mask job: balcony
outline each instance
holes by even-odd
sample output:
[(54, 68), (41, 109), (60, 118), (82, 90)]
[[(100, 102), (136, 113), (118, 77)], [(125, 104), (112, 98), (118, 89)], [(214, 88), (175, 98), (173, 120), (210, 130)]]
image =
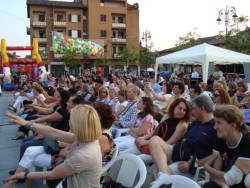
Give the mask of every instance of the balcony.
[(112, 56), (114, 59), (118, 59), (121, 58), (121, 55), (116, 54), (112, 54)]
[(33, 21), (32, 25), (35, 27), (46, 27), (46, 22), (45, 21), (41, 22), (43, 21)]
[(126, 28), (126, 24), (124, 23), (112, 23), (112, 27), (115, 28)]
[(36, 37), (32, 39), (35, 40), (35, 38), (38, 42), (39, 43), (47, 43), (47, 38), (42, 38)]
[(54, 21), (54, 26), (66, 27), (66, 21)]
[(111, 38), (111, 42), (114, 43), (126, 43), (126, 41), (127, 43), (126, 38)]
[(54, 53), (54, 58), (60, 58), (64, 56), (64, 54)]

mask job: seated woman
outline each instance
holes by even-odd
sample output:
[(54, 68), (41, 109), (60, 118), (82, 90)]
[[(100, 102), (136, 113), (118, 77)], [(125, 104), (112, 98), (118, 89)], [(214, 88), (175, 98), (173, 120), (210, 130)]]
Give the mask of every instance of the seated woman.
[(29, 173), (26, 168), (22, 167), (27, 165), (27, 160), (20, 160), (20, 165), (17, 169), (15, 174), (5, 179), (4, 182), (9, 182), (2, 187), (14, 187), (18, 179), (32, 180), (39, 179), (57, 179), (67, 177), (67, 187), (81, 188), (82, 187), (95, 188), (100, 187), (99, 183), (100, 179), (102, 164), (101, 153), (100, 146), (98, 140), (101, 135), (101, 126), (99, 117), (95, 109), (88, 105), (78, 105), (71, 110), (70, 124), (70, 128), (72, 132), (61, 131), (51, 127), (41, 125), (24, 120), (17, 116), (9, 113), (6, 113), (7, 116), (11, 117), (11, 121), (18, 124), (22, 126), (28, 126), (33, 130), (43, 135), (52, 139), (71, 144), (71, 149), (69, 154), (64, 162), (56, 167), (51, 171), (37, 172), (33, 172)]
[(104, 87), (100, 87), (98, 91), (98, 96), (95, 102), (101, 102), (108, 103), (110, 101), (109, 96), (109, 92), (108, 88), (103, 86)]
[(214, 101), (215, 105), (228, 104), (228, 105), (232, 104), (232, 101), (227, 91), (223, 89), (219, 88), (217, 89), (215, 89), (213, 96)]
[(115, 139), (116, 144), (118, 145), (119, 151), (123, 151), (129, 148), (133, 145), (136, 138), (136, 137), (140, 136), (144, 136), (149, 134), (152, 132), (153, 128), (154, 119), (153, 116), (154, 113), (153, 108), (153, 103), (151, 99), (147, 97), (142, 97), (140, 101), (137, 104), (137, 109), (140, 110), (135, 119), (133, 124), (131, 126), (129, 131), (129, 135), (125, 136), (122, 136)]
[(244, 101), (244, 98), (249, 96), (249, 94), (247, 94), (248, 86), (246, 81), (240, 81), (237, 85), (237, 91), (232, 98), (233, 104), (234, 105), (235, 105), (240, 108), (244, 108), (245, 104), (246, 105)]
[(115, 118), (113, 114), (112, 113), (112, 109), (109, 105), (102, 102), (96, 102), (98, 103), (94, 103), (93, 106), (97, 112), (100, 118), (102, 129), (102, 135), (99, 139), (99, 143), (101, 148), (102, 156), (102, 164), (103, 166), (111, 160), (114, 153), (114, 148), (115, 150), (116, 145), (113, 139), (110, 129)]
[(250, 185), (244, 184), (244, 175), (247, 175), (250, 171), (250, 135), (248, 132), (247, 127), (244, 123), (244, 118), (243, 114), (240, 109), (235, 106), (231, 105), (222, 105), (215, 108), (214, 115), (216, 123), (214, 127), (217, 133), (217, 137), (214, 148), (214, 153), (210, 156), (210, 160), (207, 161), (204, 166), (205, 170), (212, 176), (212, 181), (202, 186), (205, 188), (229, 187), (236, 188), (241, 188), (250, 187)]
[(169, 116), (169, 118), (163, 121), (154, 131), (149, 134), (145, 136), (140, 137), (136, 137), (135, 144), (128, 149), (123, 152), (124, 153), (132, 153), (136, 155), (138, 155), (142, 154), (142, 152), (146, 154), (150, 154), (149, 148), (148, 146), (150, 138), (154, 136), (158, 136), (162, 138), (165, 142), (171, 145), (172, 145), (178, 142), (184, 135), (187, 129), (187, 124), (191, 119), (191, 113), (190, 108), (188, 102), (184, 99), (183, 98), (179, 98), (174, 101), (171, 105), (168, 112)]

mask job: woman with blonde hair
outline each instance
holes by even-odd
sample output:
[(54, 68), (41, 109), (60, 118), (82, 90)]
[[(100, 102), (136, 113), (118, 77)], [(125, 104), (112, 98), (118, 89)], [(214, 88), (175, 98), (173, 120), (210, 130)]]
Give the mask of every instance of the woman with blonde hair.
[(100, 87), (98, 91), (98, 96), (95, 102), (103, 102), (107, 104), (110, 100), (109, 97), (109, 91), (107, 87), (103, 86), (104, 87)]
[(39, 124), (27, 121), (17, 116), (7, 112), (6, 115), (10, 117), (12, 122), (16, 123), (22, 126), (25, 126), (45, 136), (57, 141), (72, 144), (70, 152), (63, 163), (55, 167), (52, 171), (36, 172), (29, 172), (28, 169), (32, 164), (30, 164), (30, 159), (26, 158), (22, 158), (16, 171), (15, 174), (3, 180), (5, 182), (9, 182), (3, 186), (6, 187), (14, 187), (18, 179), (30, 180), (41, 179), (57, 179), (67, 177), (67, 187), (71, 187), (78, 188), (82, 187), (95, 188), (100, 187), (99, 183), (100, 179), (102, 164), (102, 156), (98, 140), (102, 134), (100, 119), (95, 109), (88, 105), (78, 105), (71, 110), (70, 125), (71, 132), (66, 132), (47, 126), (39, 125)]
[(244, 123), (244, 116), (241, 110), (235, 106), (231, 105), (219, 105), (214, 112), (215, 121), (216, 123), (214, 127), (217, 133), (217, 138), (215, 142), (214, 149), (214, 153), (209, 156), (204, 166), (205, 170), (212, 176), (212, 180), (204, 185), (203, 184), (203, 188), (216, 188), (222, 187), (241, 188), (250, 187), (249, 176), (250, 168), (250, 135), (248, 132), (247, 127)]
[(232, 101), (228, 93), (229, 92), (227, 92), (223, 89), (219, 88), (215, 90), (214, 93), (214, 102), (216, 105), (225, 104), (232, 104)]

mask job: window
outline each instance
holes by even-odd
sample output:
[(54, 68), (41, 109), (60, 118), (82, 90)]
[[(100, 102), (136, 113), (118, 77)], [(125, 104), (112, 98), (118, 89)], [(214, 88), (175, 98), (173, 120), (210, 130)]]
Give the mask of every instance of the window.
[(60, 22), (64, 21), (63, 16), (62, 14), (57, 14), (57, 21)]
[(106, 30), (101, 30), (101, 37), (103, 37), (103, 38), (107, 36)]
[(124, 17), (118, 17), (118, 23), (124, 23)]
[(121, 31), (119, 31), (118, 34), (118, 38), (125, 38), (125, 32)]
[(117, 53), (116, 48), (116, 46), (113, 46), (113, 54), (116, 54)]
[(78, 22), (78, 15), (76, 14), (72, 14), (71, 17), (71, 22)]
[(100, 0), (100, 6), (104, 6), (104, 0)]
[(116, 33), (117, 32), (113, 31), (113, 38), (116, 38)]
[(39, 14), (38, 19), (40, 22), (45, 22), (45, 15), (41, 14)]
[(117, 51), (121, 51), (125, 48), (123, 46), (119, 46), (119, 50)]
[(112, 18), (112, 23), (116, 23), (116, 17), (114, 15)]
[(106, 22), (106, 15), (100, 15), (100, 18), (101, 22)]
[(52, 20), (53, 18), (53, 14), (50, 14), (49, 16), (49, 20)]
[(71, 34), (72, 38), (77, 38), (78, 36), (78, 31), (76, 30), (71, 30)]
[(39, 38), (46, 38), (46, 34), (45, 30), (39, 30)]

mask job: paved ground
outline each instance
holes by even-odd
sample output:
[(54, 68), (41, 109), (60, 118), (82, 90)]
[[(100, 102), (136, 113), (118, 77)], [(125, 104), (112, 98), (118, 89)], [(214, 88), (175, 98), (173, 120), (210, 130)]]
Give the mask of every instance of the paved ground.
[[(10, 139), (14, 137), (15, 137), (18, 126), (9, 123), (9, 118), (5, 117), (5, 112), (7, 111), (8, 105), (12, 100), (13, 98), (13, 94), (5, 93), (4, 92), (0, 98), (0, 154), (0, 186), (4, 185), (3, 184), (1, 180), (9, 176), (8, 172), (11, 170), (15, 169), (18, 163), (19, 153), (19, 148), (21, 141), (14, 141)], [(38, 188), (42, 188), (46, 186), (42, 186), (41, 182), (36, 182), (34, 186), (34, 187)], [(21, 183), (16, 184), (16, 188), (23, 188), (25, 184)]]

